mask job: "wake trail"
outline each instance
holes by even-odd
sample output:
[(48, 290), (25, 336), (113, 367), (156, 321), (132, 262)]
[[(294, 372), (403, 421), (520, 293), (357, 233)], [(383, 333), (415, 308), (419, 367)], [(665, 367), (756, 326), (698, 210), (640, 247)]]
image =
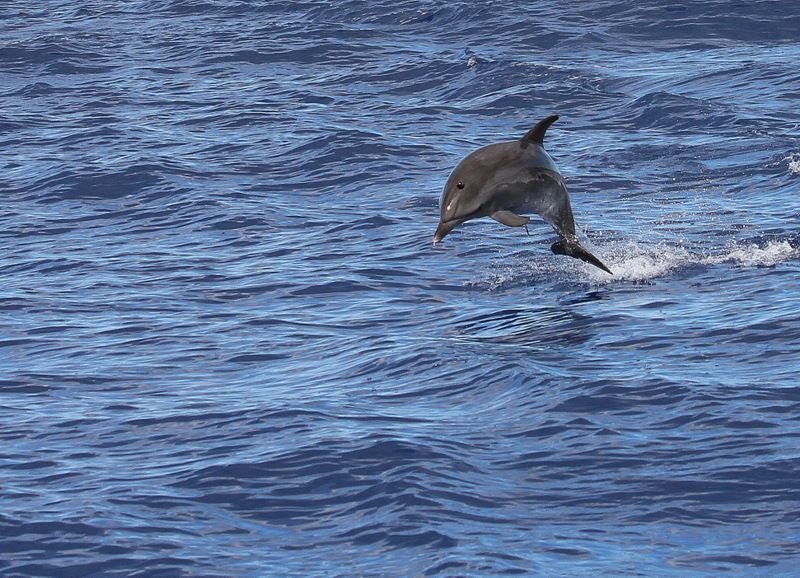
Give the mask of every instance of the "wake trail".
[(587, 269), (595, 282), (603, 284), (621, 280), (634, 281), (647, 281), (662, 277), (686, 267), (697, 266), (708, 266), (729, 263), (742, 267), (770, 267), (800, 257), (800, 249), (787, 240), (772, 240), (765, 243), (741, 242), (731, 242), (720, 250), (708, 253), (696, 253), (684, 247), (663, 244), (647, 245), (636, 242), (621, 243), (600, 249), (603, 258), (614, 273), (613, 276)]

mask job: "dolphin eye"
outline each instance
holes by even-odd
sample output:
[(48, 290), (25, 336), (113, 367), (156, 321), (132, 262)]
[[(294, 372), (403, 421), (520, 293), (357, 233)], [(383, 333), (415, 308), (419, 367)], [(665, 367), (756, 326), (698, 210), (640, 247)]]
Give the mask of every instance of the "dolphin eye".
[(455, 186), (459, 189), (464, 189), (465, 185), (465, 184), (460, 182)]

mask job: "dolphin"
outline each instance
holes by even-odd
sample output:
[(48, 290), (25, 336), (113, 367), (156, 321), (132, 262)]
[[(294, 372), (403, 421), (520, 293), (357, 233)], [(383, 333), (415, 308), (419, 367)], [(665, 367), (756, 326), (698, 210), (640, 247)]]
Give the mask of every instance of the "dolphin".
[(541, 121), (520, 140), (489, 145), (472, 152), (459, 163), (448, 178), (440, 199), (441, 220), (434, 236), (434, 244), (440, 241), (455, 227), (468, 220), (488, 216), (507, 226), (516, 227), (526, 226), (530, 219), (518, 213), (536, 213), (554, 228), (560, 239), (551, 246), (552, 253), (570, 256), (591, 264), (611, 274), (610, 270), (596, 257), (580, 245), (575, 230), (574, 219), (565, 183), (554, 162), (543, 147), (543, 138), (550, 125), (558, 119), (559, 115), (552, 115)]

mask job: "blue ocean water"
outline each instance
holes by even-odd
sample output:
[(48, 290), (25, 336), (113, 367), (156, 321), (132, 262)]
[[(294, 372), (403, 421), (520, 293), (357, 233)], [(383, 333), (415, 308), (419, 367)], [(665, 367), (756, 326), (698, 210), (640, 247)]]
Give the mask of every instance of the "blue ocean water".
[[(0, 280), (0, 573), (9, 576), (157, 575), (442, 576), (513, 574), (683, 576), (690, 574), (790, 575), (800, 560), (800, 67), (800, 7), (791, 2), (448, 2), (238, 2), (179, 0), (32, 3), (12, 0), (0, 6)], [(456, 162), (481, 145), (516, 139), (549, 114), (560, 114), (545, 143), (566, 179), (582, 240), (616, 273), (613, 277), (578, 261), (549, 253), (555, 234), (545, 223), (532, 224), (529, 237), (487, 219), (465, 223), (434, 248), (439, 193)]]

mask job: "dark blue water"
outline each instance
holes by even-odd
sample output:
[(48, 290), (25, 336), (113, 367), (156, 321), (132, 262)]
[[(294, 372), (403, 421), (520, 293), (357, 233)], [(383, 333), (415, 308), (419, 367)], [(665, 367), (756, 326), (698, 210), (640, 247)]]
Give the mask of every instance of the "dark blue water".
[[(577, 575), (793, 574), (800, 558), (800, 7), (794, 2), (386, 2), (224, 2), (218, 1), (12, 2), (0, 7), (0, 309), (0, 573), (11, 576), (154, 575)], [(548, 114), (560, 114), (545, 143), (567, 181), (583, 241), (616, 272), (613, 278), (581, 262), (549, 253), (555, 234), (543, 223), (532, 224), (530, 237), (488, 219), (466, 223), (433, 248), (440, 190), (456, 162), (480, 145), (516, 139)]]

